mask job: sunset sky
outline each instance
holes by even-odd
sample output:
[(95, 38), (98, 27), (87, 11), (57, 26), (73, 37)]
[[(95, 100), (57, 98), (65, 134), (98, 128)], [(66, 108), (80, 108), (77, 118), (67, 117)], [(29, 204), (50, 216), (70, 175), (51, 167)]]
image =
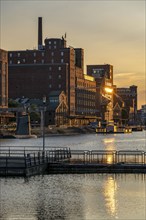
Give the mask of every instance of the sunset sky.
[(92, 64), (111, 64), (114, 68), (114, 83), (119, 87), (128, 87), (131, 85), (138, 85), (138, 107), (140, 108), (142, 104), (146, 104), (146, 88), (145, 53), (146, 46), (145, 43), (145, 14), (146, 0), (109, 0), (81, 1), (77, 0), (71, 1), (64, 1), (60, 0), (56, 1), (42, 0), (34, 1), (36, 0), (15, 0), (0, 0), (0, 48), (7, 50), (23, 50), (37, 48), (37, 26), (38, 16), (43, 17), (43, 39), (47, 38), (59, 38), (66, 33), (67, 35), (67, 45), (84, 49), (85, 59), (85, 65)]

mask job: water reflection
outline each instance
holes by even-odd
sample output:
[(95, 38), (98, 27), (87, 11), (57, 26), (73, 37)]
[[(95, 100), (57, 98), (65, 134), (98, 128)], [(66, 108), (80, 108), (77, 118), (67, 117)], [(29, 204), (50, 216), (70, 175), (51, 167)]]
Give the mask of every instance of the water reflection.
[(112, 143), (114, 143), (115, 139), (116, 138), (107, 138), (109, 139), (106, 138), (103, 140), (105, 144)]
[(117, 206), (117, 185), (116, 180), (114, 176), (108, 176), (103, 186), (104, 190), (105, 203), (106, 209), (107, 207), (107, 212), (112, 216), (116, 218), (118, 217), (117, 214), (118, 207)]
[(81, 175), (49, 175), (32, 177), (26, 181), (22, 178), (11, 178), (7, 179), (3, 178), (0, 179), (1, 191), (1, 206), (0, 219), (6, 220), (19, 219), (40, 220), (57, 219), (66, 220), (83, 219), (87, 220), (104, 219), (145, 219), (145, 187), (146, 175), (142, 174), (137, 175), (131, 174), (86, 174)]

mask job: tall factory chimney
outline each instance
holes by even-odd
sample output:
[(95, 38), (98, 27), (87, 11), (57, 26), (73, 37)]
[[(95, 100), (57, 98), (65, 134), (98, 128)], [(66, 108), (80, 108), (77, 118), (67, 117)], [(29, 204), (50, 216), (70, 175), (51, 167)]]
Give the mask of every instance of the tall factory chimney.
[(39, 50), (43, 49), (42, 40), (42, 17), (38, 17), (38, 50)]

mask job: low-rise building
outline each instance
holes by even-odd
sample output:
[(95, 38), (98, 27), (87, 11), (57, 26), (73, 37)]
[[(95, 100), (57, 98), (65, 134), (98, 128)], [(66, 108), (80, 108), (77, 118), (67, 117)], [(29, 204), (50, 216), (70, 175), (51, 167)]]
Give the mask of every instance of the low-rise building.
[(118, 88), (116, 89), (116, 93), (121, 99), (124, 103), (124, 108), (127, 113), (128, 117), (128, 122), (131, 126), (132, 125), (137, 123), (137, 86), (133, 85), (128, 88), (122, 87), (124, 88)]

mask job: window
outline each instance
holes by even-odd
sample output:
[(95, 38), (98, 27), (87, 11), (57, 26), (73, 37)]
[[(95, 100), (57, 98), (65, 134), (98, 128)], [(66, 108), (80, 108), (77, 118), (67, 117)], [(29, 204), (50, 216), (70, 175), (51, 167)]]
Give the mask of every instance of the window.
[(59, 72), (61, 69), (60, 65), (58, 68)]
[(18, 57), (20, 57), (20, 53), (17, 53)]
[(54, 52), (51, 52), (51, 55), (54, 56)]
[(44, 59), (42, 59), (42, 65), (44, 63)]
[(49, 44), (51, 44), (51, 41), (49, 41)]
[(52, 79), (52, 75), (49, 75), (49, 79)]
[(61, 75), (59, 73), (58, 78), (61, 79)]
[(49, 88), (52, 88), (52, 86), (53, 85), (49, 84)]
[(61, 88), (61, 84), (60, 85), (59, 83), (58, 88)]
[(56, 41), (54, 41), (54, 44), (56, 44)]
[(65, 62), (64, 61), (64, 59), (61, 59), (61, 63)]
[(12, 64), (12, 60), (11, 59), (9, 63)]
[(50, 72), (52, 69), (52, 67), (49, 67)]
[(61, 52), (61, 56), (65, 55), (64, 54), (64, 52)]
[(9, 56), (12, 57), (12, 53), (10, 53)]
[(42, 52), (42, 56), (44, 57), (44, 52)]
[(36, 63), (36, 60), (34, 60), (34, 63)]
[(36, 53), (34, 51), (34, 57), (36, 57)]
[(25, 59), (23, 59), (23, 63), (25, 63)]
[(49, 49), (51, 49), (51, 46), (49, 46)]
[(54, 63), (54, 59), (52, 59), (51, 62)]
[(20, 64), (20, 60), (19, 61), (18, 59), (17, 64)]
[(56, 49), (56, 45), (55, 44), (54, 49)]

